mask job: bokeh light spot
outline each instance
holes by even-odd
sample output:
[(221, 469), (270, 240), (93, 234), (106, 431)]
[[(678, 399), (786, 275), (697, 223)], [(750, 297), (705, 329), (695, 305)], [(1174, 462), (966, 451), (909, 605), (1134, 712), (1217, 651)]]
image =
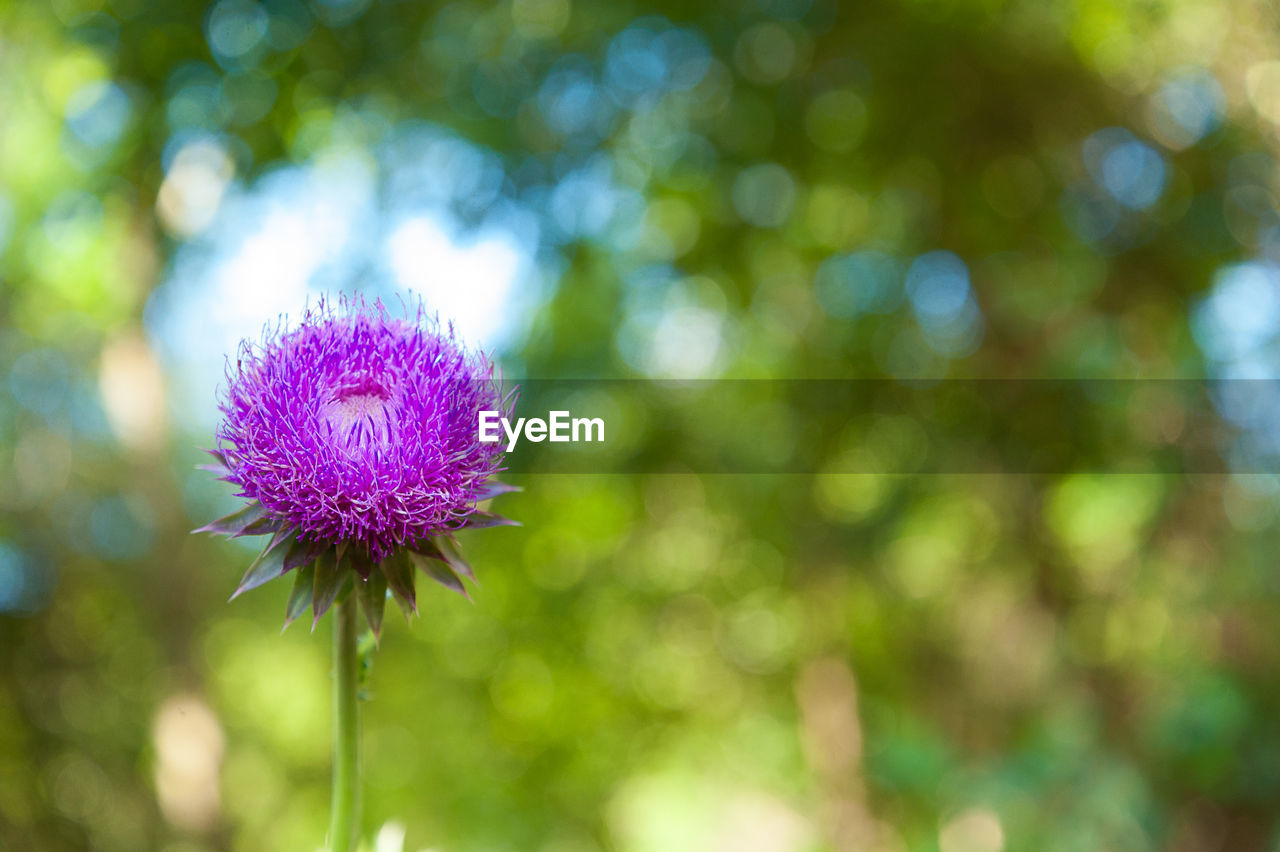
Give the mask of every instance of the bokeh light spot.
[(76, 90), (68, 101), (65, 111), (67, 127), (79, 142), (94, 149), (107, 148), (114, 145), (127, 127), (132, 111), (129, 95), (118, 84), (108, 81), (94, 81)]
[(1162, 144), (1174, 150), (1186, 148), (1198, 142), (1218, 127), (1226, 110), (1225, 94), (1217, 79), (1205, 69), (1195, 69), (1175, 76), (1162, 85), (1151, 98), (1148, 110), (1148, 125), (1154, 137)]
[(761, 228), (775, 228), (784, 224), (789, 217), (796, 198), (797, 191), (794, 179), (786, 168), (776, 163), (762, 163), (745, 168), (735, 180), (732, 189), (732, 198), (735, 208), (744, 221)]
[(210, 49), (221, 66), (233, 69), (243, 68), (255, 64), (262, 54), (270, 20), (266, 11), (260, 4), (246, 0), (221, 0), (210, 11), (206, 25), (206, 34)]
[(1145, 209), (1155, 203), (1164, 191), (1167, 176), (1164, 158), (1150, 146), (1140, 141), (1128, 131), (1121, 128), (1107, 128), (1091, 135), (1084, 143), (1085, 164), (1095, 182), (1123, 206), (1135, 210)]
[(845, 153), (856, 147), (866, 127), (867, 119), (866, 103), (855, 92), (847, 90), (835, 90), (821, 93), (809, 106), (805, 115), (805, 127), (810, 139), (821, 149), (834, 153)]

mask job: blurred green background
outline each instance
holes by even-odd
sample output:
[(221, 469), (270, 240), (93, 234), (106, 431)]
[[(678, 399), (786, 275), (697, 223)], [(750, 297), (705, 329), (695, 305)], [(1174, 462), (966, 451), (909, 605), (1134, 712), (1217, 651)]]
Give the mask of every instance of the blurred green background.
[[(321, 843), (328, 801), (328, 631), (280, 630), (287, 583), (225, 603), (252, 551), (187, 531), (237, 504), (228, 487), (193, 469), (212, 438), (215, 392), (235, 342), (323, 291), (418, 292), (517, 377), (994, 377), (1057, 378), (1274, 377), (1280, 369), (1280, 59), (1276, 9), (1262, 0), (914, 0), (869, 4), (825, 0), (395, 2), (391, 0), (0, 0), (0, 850), (312, 850)], [(1280, 598), (1276, 477), (1247, 472), (1275, 454), (1280, 405), (1265, 400), (1223, 409), (1245, 437), (1221, 450), (1240, 473), (1228, 475), (868, 476), (524, 475), (498, 508), (525, 523), (463, 540), (482, 579), (473, 604), (427, 589), (420, 621), (390, 625), (370, 677), (364, 829), (378, 851), (441, 852), (815, 852), (819, 850), (1260, 850), (1280, 848)], [(1178, 404), (1157, 394), (1116, 416), (1139, 432), (1175, 443), (1184, 425)], [(886, 416), (830, 452), (903, 453), (904, 424)], [(786, 432), (785, 410), (759, 427)]]

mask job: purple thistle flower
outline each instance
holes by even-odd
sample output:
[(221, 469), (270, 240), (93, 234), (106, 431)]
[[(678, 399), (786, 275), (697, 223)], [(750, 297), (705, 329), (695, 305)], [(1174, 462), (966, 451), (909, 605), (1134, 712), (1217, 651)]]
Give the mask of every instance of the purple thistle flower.
[(394, 317), (381, 305), (342, 302), (337, 310), (323, 302), (295, 328), (270, 330), (258, 347), (244, 342), (219, 407), (225, 418), (217, 431), (216, 470), (251, 501), (243, 510), (201, 529), (230, 535), (271, 534), (263, 553), (250, 568), (236, 594), (296, 568), (301, 569), (289, 609), (290, 621), (311, 603), (317, 619), (342, 592), (352, 571), (357, 575), (356, 590), (378, 610), (369, 620), (377, 631), (388, 586), (408, 612), (414, 610), (413, 565), (465, 595), (461, 577), (474, 578), (452, 539), (454, 530), (509, 523), (475, 507), (480, 502), (512, 488), (490, 480), (501, 468), (501, 446), (477, 440), (478, 413), (483, 410), (511, 411), (512, 399), (503, 399), (493, 364), (481, 354), (471, 353), (419, 305), (414, 316)]

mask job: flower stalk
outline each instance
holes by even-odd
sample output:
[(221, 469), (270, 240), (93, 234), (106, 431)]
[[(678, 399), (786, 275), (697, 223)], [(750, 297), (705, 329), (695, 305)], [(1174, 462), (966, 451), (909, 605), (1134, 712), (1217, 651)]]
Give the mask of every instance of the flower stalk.
[(349, 595), (334, 606), (333, 653), (334, 667), (333, 712), (333, 755), (331, 813), (329, 833), (329, 852), (354, 852), (357, 844), (360, 789), (357, 648), (357, 603), (354, 595)]
[(246, 341), (228, 372), (213, 463), (200, 466), (235, 486), (247, 502), (234, 512), (197, 529), (233, 538), (261, 535), (265, 546), (246, 572), (231, 598), (292, 573), (284, 626), (311, 611), (313, 631), (327, 611), (334, 609), (332, 802), (328, 838), (328, 852), (354, 852), (359, 840), (360, 762), (358, 705), (361, 673), (357, 636), (361, 610), (376, 645), (381, 633), (386, 602), (393, 598), (408, 618), (417, 613), (417, 572), (468, 598), (464, 580), (476, 581), (454, 533), (517, 523), (487, 511), (488, 500), (519, 489), (493, 479), (502, 468), (502, 449), (477, 437), (479, 413), (512, 414), (515, 391), (504, 394), (494, 364), (482, 354), (472, 353), (422, 307), (397, 319), (380, 304), (351, 301), (307, 311), (300, 326), (269, 328), (258, 346)]

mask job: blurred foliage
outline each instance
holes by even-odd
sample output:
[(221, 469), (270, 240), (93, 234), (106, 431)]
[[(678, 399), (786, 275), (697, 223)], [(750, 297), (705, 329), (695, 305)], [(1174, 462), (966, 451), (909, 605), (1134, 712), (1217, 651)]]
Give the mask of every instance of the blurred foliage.
[[(225, 603), (250, 552), (186, 532), (235, 502), (193, 466), (211, 425), (191, 405), (214, 389), (189, 373), (234, 311), (271, 318), (246, 297), (323, 288), (424, 284), (431, 297), (431, 255), (380, 268), (384, 242), (329, 278), (251, 206), (295, 175), (342, 184), (355, 168), (376, 215), (338, 196), (294, 235), (300, 246), (344, 215), (379, 221), (423, 193), (440, 200), (462, 230), (501, 212), (516, 276), (508, 291), (482, 291), (477, 279), (434, 283), (442, 305), (460, 302), (503, 317), (507, 336), (498, 345), (514, 376), (953, 377), (1273, 376), (1280, 327), (1276, 133), (1280, 98), (1275, 9), (1262, 1), (832, 0), (628, 4), (603, 0), (500, 0), (442, 5), (387, 0), (50, 0), (0, 3), (0, 850), (310, 850), (320, 843), (328, 786), (328, 643), (297, 626), (277, 636), (286, 588)], [(1280, 843), (1280, 591), (1273, 564), (1278, 496), (1271, 476), (521, 476), (526, 492), (502, 500), (521, 528), (465, 540), (482, 580), (473, 607), (441, 593), (425, 596), (422, 619), (389, 627), (369, 678), (365, 831), (380, 850), (1270, 850)], [(1175, 442), (1183, 426), (1177, 403), (1152, 395), (1117, 416)], [(908, 454), (912, 423), (884, 417), (832, 456), (868, 447)], [(425, 175), (403, 175), (430, 146)]]

